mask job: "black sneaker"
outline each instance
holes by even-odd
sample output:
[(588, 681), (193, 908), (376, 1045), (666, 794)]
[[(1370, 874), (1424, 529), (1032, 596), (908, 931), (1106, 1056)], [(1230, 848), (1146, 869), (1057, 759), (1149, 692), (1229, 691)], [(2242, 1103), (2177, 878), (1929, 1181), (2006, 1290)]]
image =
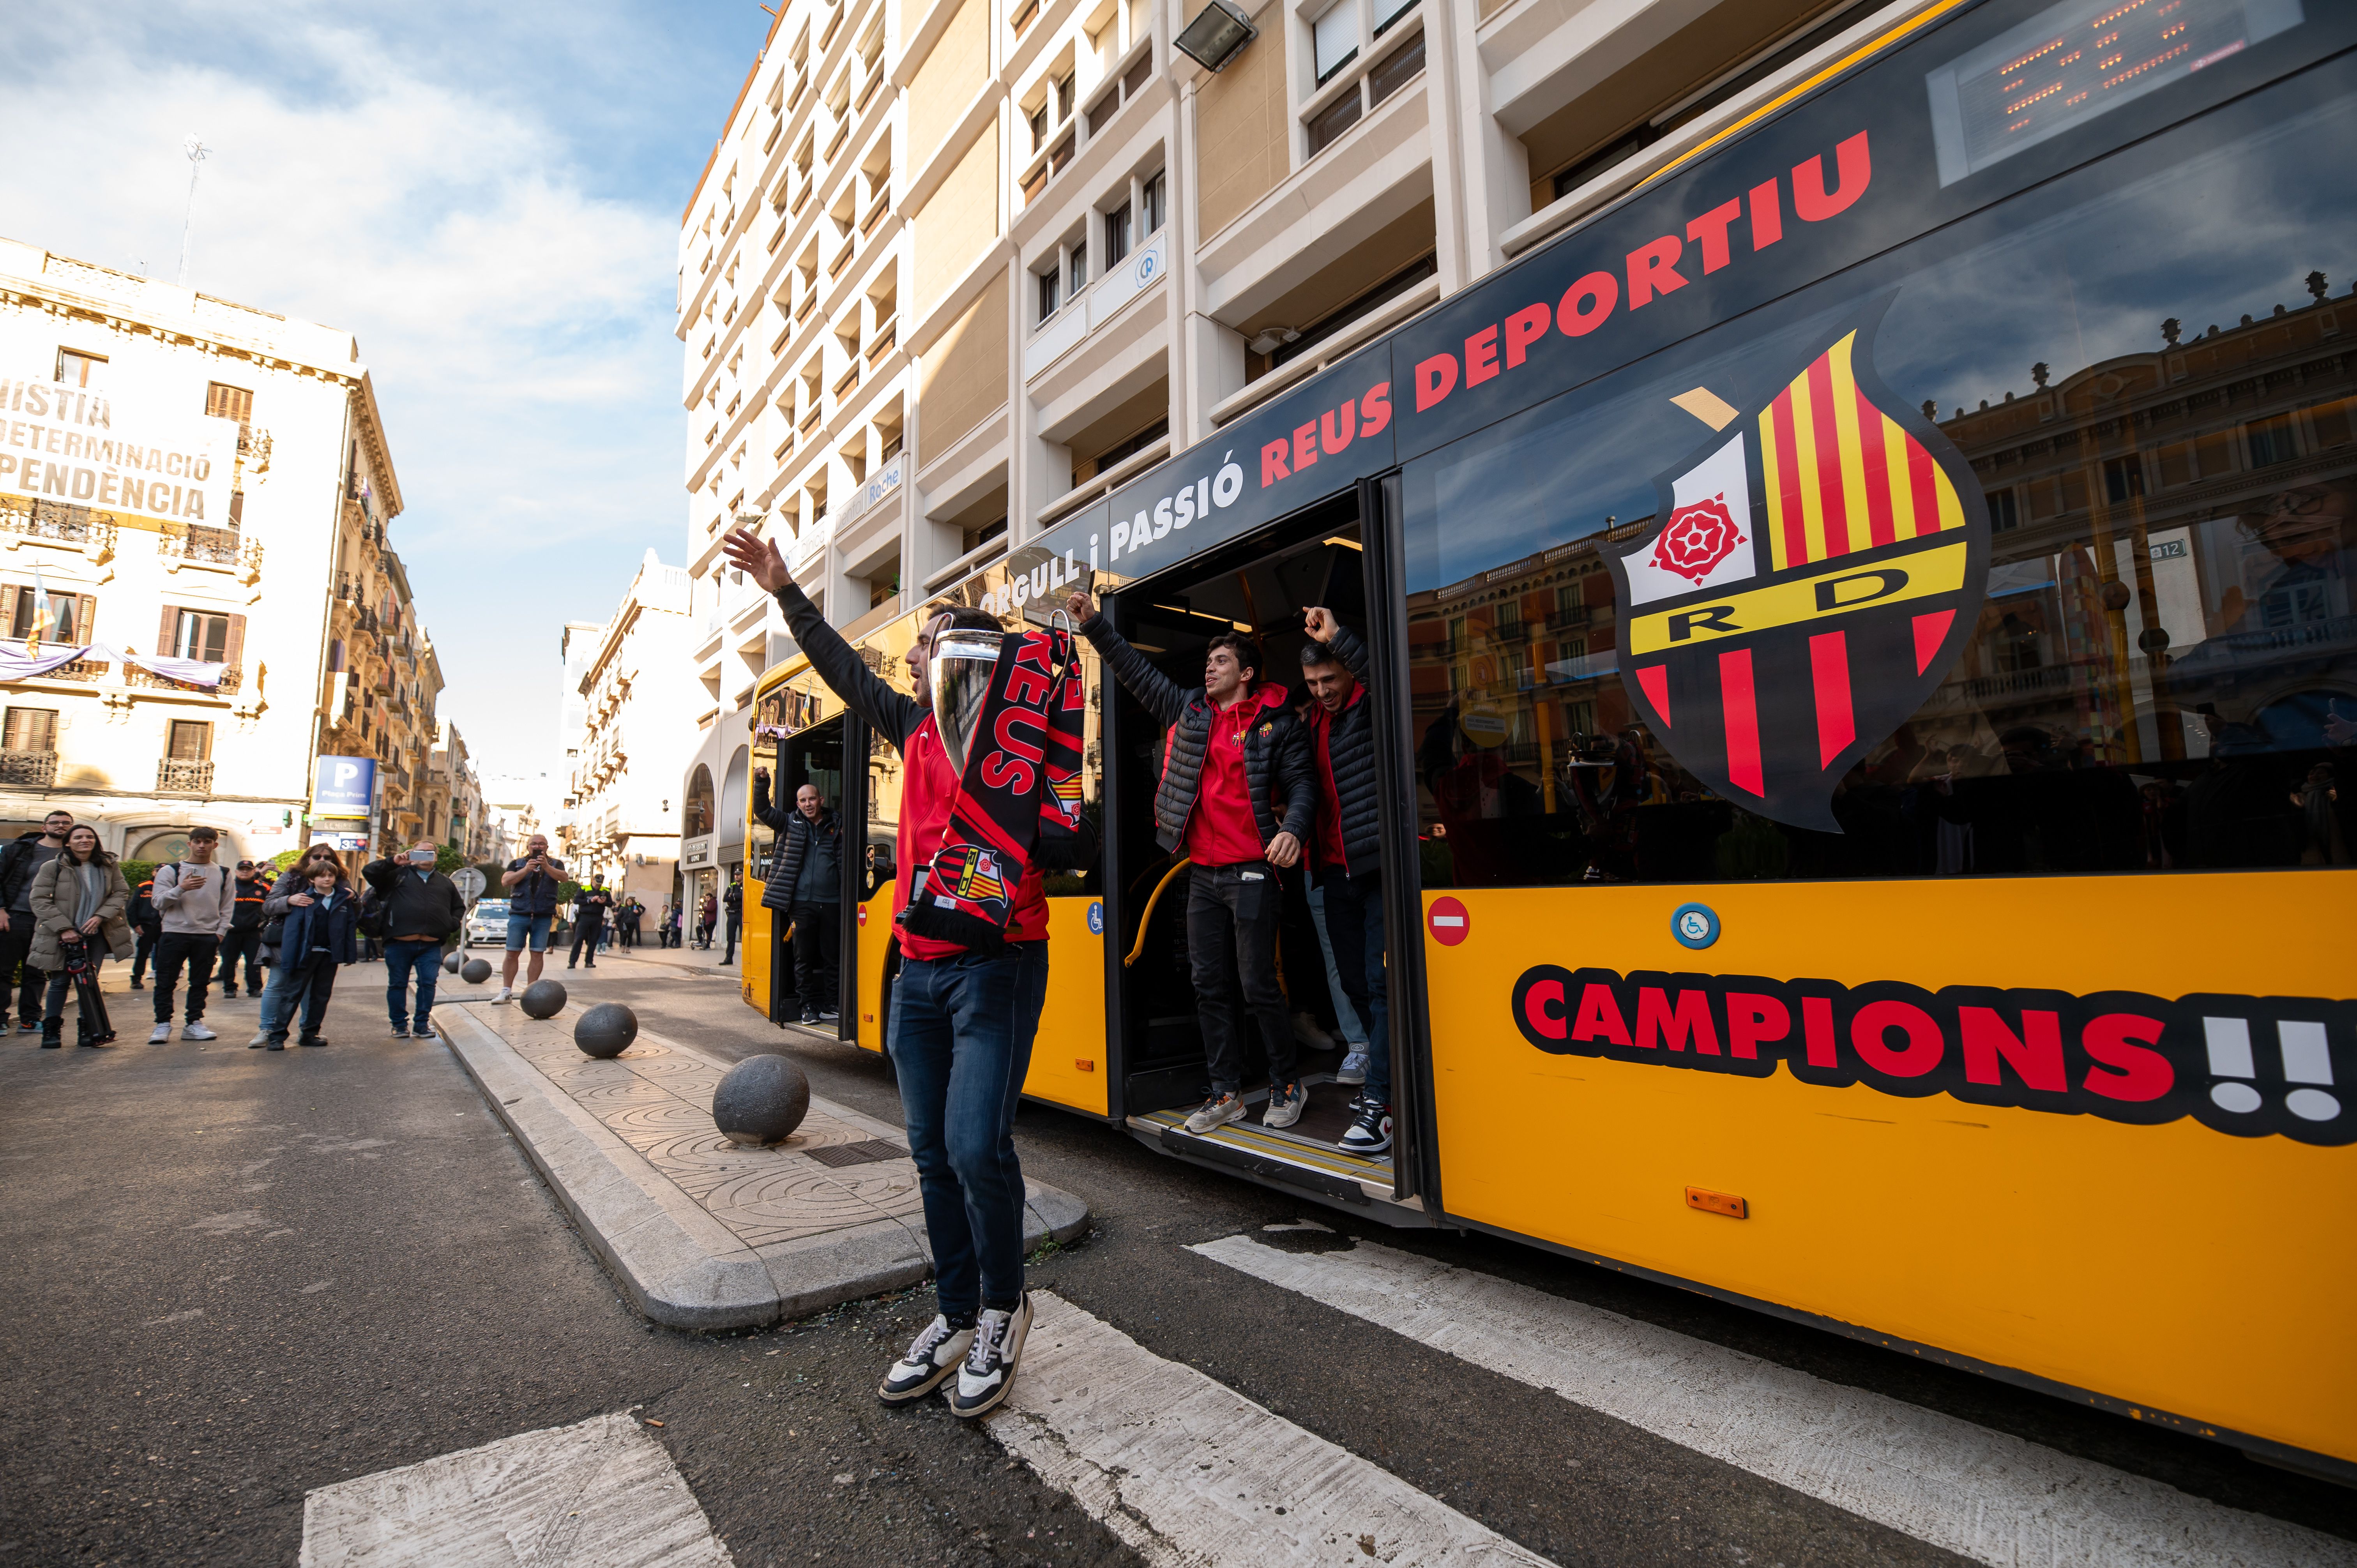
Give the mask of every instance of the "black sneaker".
[(981, 1312), (971, 1347), (961, 1368), (949, 1402), (953, 1414), (963, 1418), (976, 1418), (999, 1406), (1009, 1391), (1034, 1315), (1027, 1292), (1012, 1312), (986, 1309)]
[(820, 1015), (815, 1009), (807, 1006), (802, 1009), (800, 1017), (799, 1022), (804, 1025), (813, 1025), (820, 1022)]
[(938, 1315), (917, 1337), (905, 1354), (888, 1369), (877, 1391), (878, 1401), (890, 1407), (909, 1404), (927, 1395), (957, 1370), (975, 1337), (974, 1328), (953, 1329), (943, 1316)]
[(1339, 1141), (1338, 1146), (1346, 1154), (1371, 1155), (1389, 1151), (1393, 1142), (1393, 1120), (1388, 1105), (1361, 1097), (1356, 1117)]
[(392, 1026), (390, 1033), (390, 1037), (397, 1039), (407, 1039), (411, 1037), (411, 1032), (405, 1025), (396, 1025)]

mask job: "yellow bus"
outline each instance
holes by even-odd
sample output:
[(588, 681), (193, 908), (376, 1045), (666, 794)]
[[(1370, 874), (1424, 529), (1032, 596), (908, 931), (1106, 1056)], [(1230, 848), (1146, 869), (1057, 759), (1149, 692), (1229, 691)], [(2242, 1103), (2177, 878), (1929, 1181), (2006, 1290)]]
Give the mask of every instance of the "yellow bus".
[[(1377, 728), (1397, 1144), (1377, 1159), (1335, 1147), (1350, 1096), (1318, 1050), (1300, 1124), (1183, 1131), (1206, 1080), (1184, 950), (1185, 867), (1153, 843), (1157, 728), (1091, 660), (1088, 801), (1103, 832), (1101, 863), (1053, 889), (1053, 983), (1026, 1090), (1189, 1160), (1391, 1223), (1489, 1230), (2357, 1480), (2357, 9), (2299, 0), (2181, 0), (2154, 7), (1988, 0), (1929, 5), (1587, 213), (1558, 237), (1041, 532), (966, 582), (854, 638), (889, 681), (920, 617), (954, 603), (1038, 624), (1080, 582), (1129, 641), (1184, 682), (1219, 631), (1254, 639), (1267, 675), (1291, 678), (1308, 606), (1325, 605), (1367, 639)], [(835, 800), (889, 864), (898, 762), (792, 660), (759, 688), (774, 774), (840, 779)], [(843, 1036), (881, 1051), (894, 961), (889, 893), (847, 868)], [(1282, 968), (1301, 1038), (1331, 1043), (1340, 1021), (1298, 878), (1289, 878)], [(748, 903), (748, 1001), (781, 1018), (778, 941)]]

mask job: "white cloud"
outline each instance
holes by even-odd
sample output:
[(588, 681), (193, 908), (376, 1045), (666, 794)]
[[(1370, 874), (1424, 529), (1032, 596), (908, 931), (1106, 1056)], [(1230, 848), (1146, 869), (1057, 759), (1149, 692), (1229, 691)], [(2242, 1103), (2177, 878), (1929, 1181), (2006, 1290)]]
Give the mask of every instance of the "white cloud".
[[(352, 331), (372, 372), (407, 510), (393, 532), (451, 683), (442, 711), (459, 723), (488, 771), (551, 767), (558, 634), (565, 618), (603, 618), (650, 543), (675, 560), (683, 542), (679, 348), (673, 336), (676, 191), (600, 193), (610, 172), (578, 156), (565, 98), (515, 72), (562, 65), (531, 40), (486, 36), (512, 57), (455, 74), (448, 57), (466, 44), (429, 20), (404, 38), (359, 31), (309, 9), (266, 6), (91, 28), (55, 13), (27, 44), (39, 68), (18, 75), (0, 110), (0, 232), (68, 255), (173, 275), (188, 170), (178, 144), (192, 130), (215, 150), (199, 176), (188, 282), (204, 292)], [(204, 49), (167, 30), (202, 21)]]

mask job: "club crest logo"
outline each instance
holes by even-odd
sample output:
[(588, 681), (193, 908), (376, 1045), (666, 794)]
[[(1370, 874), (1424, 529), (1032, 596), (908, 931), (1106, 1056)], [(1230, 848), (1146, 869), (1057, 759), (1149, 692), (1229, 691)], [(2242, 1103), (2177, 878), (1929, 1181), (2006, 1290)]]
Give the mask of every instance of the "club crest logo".
[(1888, 296), (1842, 328), (1771, 399), (1735, 418), (1700, 452), (1656, 479), (1663, 526), (1613, 559), (1623, 686), (1662, 745), (1709, 789), (1759, 814), (1793, 826), (1839, 832), (1831, 798), (1843, 775), (1915, 713), (1953, 665), (1974, 630), (1991, 553), (1986, 500), (1964, 459), (1930, 421), (1889, 393), (1873, 369), (1871, 347)]
[(972, 845), (962, 845), (944, 850), (935, 862), (935, 871), (943, 886), (958, 897), (978, 904), (1003, 899), (1006, 897), (1006, 889), (996, 855), (991, 850)]

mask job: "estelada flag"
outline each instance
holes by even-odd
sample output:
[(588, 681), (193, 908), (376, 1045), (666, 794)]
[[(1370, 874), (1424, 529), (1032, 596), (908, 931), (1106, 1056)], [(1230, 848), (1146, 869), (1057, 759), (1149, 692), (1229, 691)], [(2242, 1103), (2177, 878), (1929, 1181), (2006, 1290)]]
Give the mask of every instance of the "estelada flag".
[(1744, 413), (1697, 452), (1656, 479), (1663, 525), (1614, 559), (1622, 682), (1659, 742), (1697, 779), (1758, 814), (1803, 828), (1840, 832), (1830, 801), (1839, 779), (1923, 704), (1973, 635), (1991, 553), (1986, 503), (1967, 463), (1931, 421), (1891, 394), (1873, 370), (1871, 348), (1888, 296), (1843, 327), (1762, 405)]

